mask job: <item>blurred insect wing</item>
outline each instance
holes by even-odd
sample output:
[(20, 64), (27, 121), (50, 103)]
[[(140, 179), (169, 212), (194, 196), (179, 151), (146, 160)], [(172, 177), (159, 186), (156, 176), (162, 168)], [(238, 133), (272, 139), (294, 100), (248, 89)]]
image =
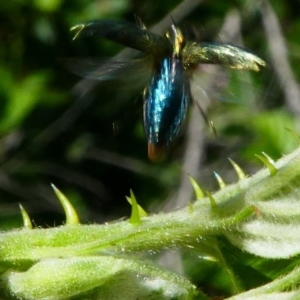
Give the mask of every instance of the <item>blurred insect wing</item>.
[(86, 78), (93, 79), (98, 81), (117, 80), (126, 81), (132, 85), (136, 85), (142, 90), (149, 81), (152, 73), (153, 60), (151, 56), (141, 58), (137, 59), (121, 59), (106, 59), (84, 58), (68, 58), (62, 59), (62, 63), (65, 65), (68, 70), (75, 74)]

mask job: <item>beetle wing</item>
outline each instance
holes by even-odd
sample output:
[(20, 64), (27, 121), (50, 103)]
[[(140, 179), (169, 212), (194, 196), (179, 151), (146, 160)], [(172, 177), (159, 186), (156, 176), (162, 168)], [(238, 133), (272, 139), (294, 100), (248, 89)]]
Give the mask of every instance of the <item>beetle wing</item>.
[(79, 24), (71, 28), (71, 31), (75, 32), (74, 40), (79, 36), (98, 36), (109, 39), (113, 41), (128, 47), (150, 54), (161, 56), (168, 54), (172, 51), (172, 47), (169, 41), (165, 36), (159, 35), (147, 30), (143, 27), (138, 26), (135, 24), (120, 20), (99, 20), (95, 21)]
[(259, 71), (261, 67), (266, 66), (266, 63), (260, 58), (246, 49), (242, 47), (236, 46), (231, 44), (221, 43), (188, 43), (183, 50), (183, 59), (184, 65), (188, 68), (194, 67), (201, 63), (212, 64), (220, 64), (233, 69)]

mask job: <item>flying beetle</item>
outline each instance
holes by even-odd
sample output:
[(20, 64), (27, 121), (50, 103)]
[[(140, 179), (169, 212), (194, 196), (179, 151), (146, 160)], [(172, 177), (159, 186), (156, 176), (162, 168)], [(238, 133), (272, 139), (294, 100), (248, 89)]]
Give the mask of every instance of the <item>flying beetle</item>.
[(143, 123), (148, 145), (148, 156), (151, 161), (160, 161), (164, 159), (168, 149), (179, 133), (185, 121), (192, 97), (190, 86), (191, 75), (199, 64), (220, 64), (233, 69), (257, 71), (266, 64), (262, 59), (244, 48), (226, 43), (211, 43), (187, 41), (178, 27), (172, 23), (170, 30), (164, 35), (160, 35), (147, 30), (144, 24), (139, 19), (137, 24), (119, 20), (99, 20), (78, 24), (70, 29), (75, 32), (74, 40), (80, 36), (99, 36), (140, 51), (143, 55), (127, 62), (115, 60), (101, 66), (89, 62), (80, 71), (74, 72), (86, 77), (101, 80), (107, 80), (113, 77), (121, 76), (129, 78), (133, 76), (140, 76), (141, 92), (143, 89)]

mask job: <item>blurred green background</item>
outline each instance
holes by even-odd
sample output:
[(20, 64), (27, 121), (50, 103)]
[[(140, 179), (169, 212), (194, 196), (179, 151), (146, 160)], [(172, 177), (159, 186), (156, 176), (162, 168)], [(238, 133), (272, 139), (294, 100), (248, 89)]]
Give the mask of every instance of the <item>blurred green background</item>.
[[(81, 79), (64, 68), (60, 61), (67, 57), (83, 57), (106, 58), (115, 56), (123, 47), (99, 38), (84, 38), (73, 41), (69, 28), (83, 21), (105, 18), (125, 19), (134, 22), (134, 14), (139, 15), (149, 28), (175, 10), (181, 1), (149, 1), (109, 0), (89, 1), (36, 0), (32, 1), (6, 1), (1, 4), (0, 93), (1, 101), (0, 116), (0, 195), (1, 199), (0, 222), (2, 228), (10, 228), (21, 224), (18, 201), (26, 208), (38, 226), (61, 224), (65, 217), (50, 188), (50, 182), (54, 184), (70, 197), (80, 213), (82, 222), (103, 222), (128, 215), (129, 209), (124, 197), (132, 187), (142, 205), (155, 211), (155, 207), (150, 205), (173, 197), (183, 179), (190, 173), (207, 189), (216, 189), (212, 171), (218, 171), (225, 180), (235, 180), (227, 158), (232, 157), (250, 173), (261, 166), (253, 154), (264, 151), (275, 159), (292, 150), (297, 144), (295, 137), (284, 128), (297, 132), (296, 118), (288, 107), (283, 88), (274, 69), (268, 43), (268, 38), (262, 23), (264, 16), (259, 7), (259, 2), (231, 1), (224, 3), (217, 1), (203, 1), (188, 14), (177, 21), (189, 38), (205, 41), (220, 40), (219, 32), (229, 14), (234, 11), (240, 14), (240, 34), (245, 46), (268, 62), (268, 67), (258, 74), (247, 74), (236, 72), (226, 76), (226, 87), (218, 88), (206, 117), (214, 122), (218, 134), (215, 138), (208, 126), (194, 130), (194, 139), (205, 136), (199, 150), (202, 154), (195, 163), (197, 172), (185, 168), (184, 155), (189, 142), (184, 131), (165, 163), (155, 164), (148, 161), (146, 140), (143, 131), (141, 101), (137, 94), (124, 104), (116, 86), (101, 86), (89, 93), (89, 86), (73, 88)], [(299, 50), (300, 22), (296, 11), (297, 1), (283, 2), (271, 1), (276, 14), (279, 18), (292, 69), (296, 78), (300, 76), (299, 63)], [(239, 43), (225, 30), (220, 37), (223, 42)], [(204, 85), (214, 92), (214, 78)], [(114, 132), (112, 124), (117, 120), (120, 131)], [(225, 99), (223, 103), (215, 100), (219, 98)]]
[[(192, 192), (187, 180), (187, 173), (192, 174), (207, 191), (218, 189), (212, 173), (216, 171), (229, 183), (237, 180), (227, 158), (232, 158), (250, 174), (261, 167), (261, 163), (253, 156), (264, 151), (275, 160), (297, 147), (298, 142), (295, 136), (299, 131), (299, 99), (296, 94), (289, 96), (288, 92), (297, 89), (300, 76), (300, 34), (299, 1), (271, 1), (274, 11), (281, 28), (280, 37), (286, 47), (286, 54), (280, 47), (271, 49), (271, 38), (275, 36), (266, 31), (264, 21), (268, 17), (260, 5), (263, 1), (203, 1), (190, 12), (177, 20), (176, 8), (182, 1), (118, 0), (42, 0), (22, 1), (2, 1), (0, 9), (0, 192), (0, 226), (2, 230), (22, 226), (18, 203), (23, 205), (37, 226), (52, 226), (62, 224), (64, 220), (63, 212), (50, 187), (52, 182), (69, 197), (80, 215), (82, 223), (111, 221), (129, 215), (130, 209), (124, 197), (133, 189), (140, 204), (149, 211), (156, 212), (163, 208), (162, 202), (167, 201), (171, 210), (191, 200)], [(152, 164), (147, 157), (147, 145), (143, 131), (141, 101), (137, 94), (128, 101), (122, 101), (123, 93), (114, 85), (104, 85), (91, 89), (86, 81), (68, 72), (60, 62), (66, 57), (82, 57), (107, 58), (118, 54), (123, 47), (99, 38), (84, 38), (73, 41), (69, 28), (84, 21), (95, 19), (112, 18), (133, 21), (136, 13), (150, 28), (171, 13), (189, 38), (201, 41), (219, 40), (243, 45), (267, 61), (269, 67), (256, 74), (237, 72), (224, 73), (219, 69), (205, 83), (211, 103), (203, 106), (208, 118), (214, 122), (217, 132), (216, 138), (209, 127), (203, 123), (203, 118), (197, 108), (195, 114), (201, 125), (188, 125), (173, 148), (167, 160), (159, 164)], [(233, 16), (237, 17), (239, 26), (230, 25)], [(289, 74), (281, 62), (288, 58)], [(229, 26), (220, 34), (221, 27), (229, 21)], [(119, 130), (113, 131), (113, 125), (116, 120)], [(219, 74), (225, 80), (226, 84), (220, 84)], [(192, 141), (199, 141), (195, 148)], [(230, 27), (236, 32), (233, 37)], [(187, 6), (193, 1), (185, 1)]]

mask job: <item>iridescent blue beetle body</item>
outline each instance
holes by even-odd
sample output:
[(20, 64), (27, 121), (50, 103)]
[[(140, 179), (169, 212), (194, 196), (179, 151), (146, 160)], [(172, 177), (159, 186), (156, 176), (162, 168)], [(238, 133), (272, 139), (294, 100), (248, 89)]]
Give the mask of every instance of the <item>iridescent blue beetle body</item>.
[(149, 85), (144, 91), (143, 95), (144, 101), (144, 107), (143, 112), (145, 133), (146, 133), (148, 144), (148, 156), (153, 161), (159, 161), (165, 158), (166, 150), (178, 135), (186, 118), (190, 101), (190, 83), (184, 68), (181, 54), (183, 43), (183, 38), (180, 31), (173, 25), (170, 32), (167, 35), (173, 47), (172, 53), (158, 62), (155, 66), (154, 72)]

